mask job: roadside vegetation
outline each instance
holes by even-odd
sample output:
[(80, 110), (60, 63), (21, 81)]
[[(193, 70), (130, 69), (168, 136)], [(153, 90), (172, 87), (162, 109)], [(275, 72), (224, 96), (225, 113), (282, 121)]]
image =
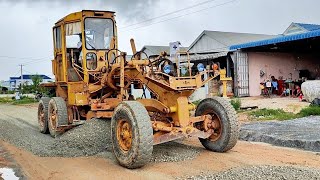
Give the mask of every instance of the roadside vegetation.
[(32, 83), (31, 85), (25, 84), (22, 85), (22, 89), (21, 90), (21, 85), (15, 90), (8, 90), (8, 88), (0, 86), (0, 94), (15, 94), (16, 91), (21, 92), (23, 94), (41, 93), (44, 94), (49, 95), (49, 93), (48, 89), (41, 86), (40, 85), (43, 80), (41, 76), (39, 75), (32, 75), (31, 77)]
[(3, 104), (8, 103), (14, 105), (30, 104), (35, 103), (38, 101), (33, 98), (28, 97), (24, 96), (22, 96), (20, 100), (16, 100), (13, 98), (6, 97), (4, 98), (0, 98), (0, 104)]
[(230, 102), (231, 104), (237, 112), (238, 110), (239, 112), (241, 105), (241, 100), (238, 98), (234, 98), (233, 100), (232, 98)]
[(299, 113), (295, 114), (291, 112), (285, 112), (284, 110), (280, 109), (260, 109), (249, 112), (249, 115), (253, 117), (253, 119), (260, 120), (288, 120), (305, 117), (315, 115), (320, 115), (320, 107), (316, 106), (308, 106), (310, 107), (303, 108)]

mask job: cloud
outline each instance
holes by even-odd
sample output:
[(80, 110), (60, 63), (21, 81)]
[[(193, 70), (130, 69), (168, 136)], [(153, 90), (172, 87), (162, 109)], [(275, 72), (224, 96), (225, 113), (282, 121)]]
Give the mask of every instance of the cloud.
[(0, 0), (0, 4), (3, 3), (7, 3), (13, 5), (23, 4), (31, 8), (43, 8), (44, 6), (54, 8), (72, 9), (76, 8), (80, 10), (81, 9), (89, 9), (89, 8), (97, 10), (111, 10), (117, 12), (121, 17), (127, 19), (125, 20), (130, 22), (145, 19), (151, 16), (149, 15), (154, 13), (152, 11), (155, 7), (155, 5), (161, 0), (116, 0), (118, 1), (110, 0), (79, 0)]

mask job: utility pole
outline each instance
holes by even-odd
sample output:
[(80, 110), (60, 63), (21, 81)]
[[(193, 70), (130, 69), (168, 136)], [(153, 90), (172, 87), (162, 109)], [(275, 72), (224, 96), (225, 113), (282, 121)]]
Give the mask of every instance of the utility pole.
[(20, 66), (21, 76), (21, 83), (20, 84), (21, 88), (20, 92), (22, 95), (23, 85), (23, 66), (25, 65), (21, 64), (18, 66)]

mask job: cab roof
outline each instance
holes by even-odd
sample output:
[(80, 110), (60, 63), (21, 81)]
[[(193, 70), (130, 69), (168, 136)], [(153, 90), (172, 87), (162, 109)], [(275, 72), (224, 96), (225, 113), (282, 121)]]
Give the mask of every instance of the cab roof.
[(104, 16), (109, 14), (112, 17), (114, 17), (115, 12), (111, 11), (95, 10), (82, 10), (82, 11), (71, 13), (64, 17), (60, 19), (60, 20), (55, 23), (55, 25), (59, 25), (60, 23), (64, 21), (66, 22), (70, 21), (74, 21), (81, 20), (83, 16), (98, 17), (104, 17)]

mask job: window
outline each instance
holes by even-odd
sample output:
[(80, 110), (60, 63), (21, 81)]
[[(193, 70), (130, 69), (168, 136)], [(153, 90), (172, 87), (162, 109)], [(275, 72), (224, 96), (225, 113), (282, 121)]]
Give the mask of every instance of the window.
[(53, 31), (54, 35), (54, 39), (55, 49), (60, 49), (62, 48), (61, 35), (61, 28), (60, 26), (55, 28), (54, 29), (54, 33)]
[(91, 53), (87, 53), (86, 58), (87, 63), (86, 65), (88, 70), (95, 70), (97, 67), (97, 57), (95, 53), (93, 53), (89, 52)]
[(73, 23), (69, 23), (65, 25), (66, 39), (66, 48), (80, 48), (82, 43), (81, 40), (81, 22), (75, 22)]
[(113, 22), (111, 19), (91, 18), (86, 18), (85, 21), (85, 33), (86, 47), (88, 50), (97, 49), (101, 50), (104, 49), (109, 49), (110, 47), (111, 40), (114, 35), (113, 28)]

